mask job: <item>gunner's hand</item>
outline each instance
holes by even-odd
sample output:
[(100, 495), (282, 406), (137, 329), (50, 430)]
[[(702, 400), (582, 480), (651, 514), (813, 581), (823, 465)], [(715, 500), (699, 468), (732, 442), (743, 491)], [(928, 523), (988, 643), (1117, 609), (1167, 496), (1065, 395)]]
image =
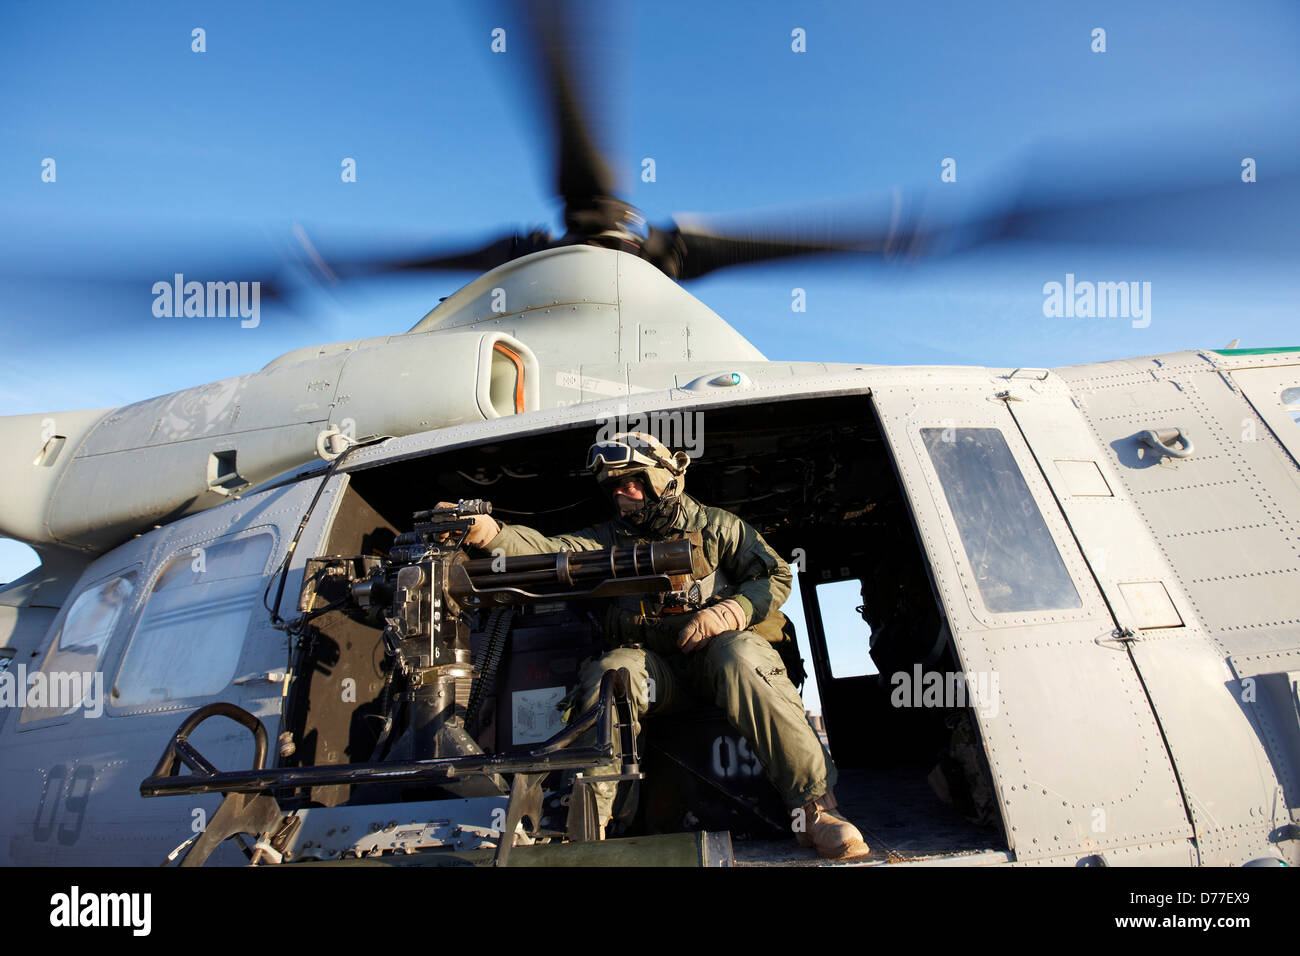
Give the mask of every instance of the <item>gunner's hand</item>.
[(728, 599), (705, 608), (693, 614), (684, 627), (678, 632), (677, 645), (683, 654), (689, 654), (705, 646), (714, 636), (729, 630), (744, 630), (746, 623), (744, 611), (736, 600)]
[[(500, 532), (500, 524), (489, 515), (470, 516), (473, 524), (466, 536), (465, 543), (470, 546), (482, 548)], [(458, 504), (454, 502), (441, 501), (437, 503), (437, 508), (454, 508)], [(440, 536), (440, 541), (446, 543), (449, 534), (445, 533)]]

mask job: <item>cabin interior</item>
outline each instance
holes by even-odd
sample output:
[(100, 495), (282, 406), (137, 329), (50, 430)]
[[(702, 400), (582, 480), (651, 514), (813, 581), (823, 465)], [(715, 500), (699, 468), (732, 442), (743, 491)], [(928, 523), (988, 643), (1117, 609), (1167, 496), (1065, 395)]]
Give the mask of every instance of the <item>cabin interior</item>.
[[(796, 621), (797, 654), (808, 674), (802, 690), (807, 703), (815, 681), (827, 744), (838, 768), (837, 800), (881, 859), (897, 863), (1007, 849), (970, 708), (894, 706), (890, 674), (960, 670), (906, 502), (869, 396), (853, 395), (752, 403), (707, 410), (677, 442), (700, 450), (687, 472), (686, 491), (703, 503), (730, 510), (755, 527), (797, 570), (796, 591), (784, 608)], [(458, 497), (490, 499), (495, 517), (555, 534), (604, 521), (610, 509), (582, 465), (594, 431), (589, 425), (445, 451), (354, 472), (331, 532), (327, 555), (382, 555), (417, 511)], [(736, 863), (816, 863), (790, 836), (790, 820), (747, 747), (710, 701), (695, 712), (645, 720), (640, 749), (645, 779), (614, 830), (627, 835), (695, 829), (731, 830)], [(457, 688), (457, 711), (485, 752), (525, 751), (559, 729), (555, 700), (576, 682), (582, 662), (601, 647), (591, 619), (560, 601), (492, 613), (480, 612), (471, 641), (477, 665), (495, 657), (495, 673)], [(298, 764), (364, 762), (374, 755), (384, 712), (384, 656), (379, 630), (337, 611), (315, 618), (290, 709)], [(372, 792), (331, 786), (314, 790), (310, 800), (321, 805), (380, 799)], [(340, 702), (331, 674), (360, 674), (354, 702)]]

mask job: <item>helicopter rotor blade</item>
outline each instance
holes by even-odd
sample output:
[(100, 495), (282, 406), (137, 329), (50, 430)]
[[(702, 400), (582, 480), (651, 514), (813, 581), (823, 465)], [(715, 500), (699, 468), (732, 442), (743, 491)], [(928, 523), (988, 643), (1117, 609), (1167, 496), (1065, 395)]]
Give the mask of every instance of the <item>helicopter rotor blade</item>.
[(520, 257), (549, 248), (555, 243), (549, 231), (539, 228), (527, 233), (514, 232), (489, 241), (483, 245), (466, 248), (435, 250), (389, 260), (363, 261), (350, 264), (340, 263), (332, 268), (342, 277), (357, 277), (382, 273), (434, 271), (462, 271), (485, 272)]
[(889, 229), (861, 229), (855, 233), (836, 228), (830, 221), (813, 214), (797, 225), (754, 224), (746, 226), (713, 226), (701, 217), (678, 217), (668, 229), (653, 227), (641, 253), (678, 281), (694, 279), (717, 270), (741, 265), (787, 258), (838, 253), (885, 253), (896, 239)]
[(593, 107), (592, 94), (602, 88), (596, 37), (591, 10), (585, 10), (582, 24), (574, 14), (574, 4), (555, 0), (534, 0), (518, 5), (525, 36), (539, 81), (536, 89), (544, 98), (543, 111), (548, 118), (554, 152), (553, 189), (563, 202), (565, 226), (571, 234), (587, 235), (617, 227), (631, 207), (616, 197), (616, 179), (597, 139), (597, 131), (607, 128), (606, 117)]
[(666, 228), (652, 227), (641, 253), (674, 278), (684, 282), (725, 268), (786, 258), (832, 254), (852, 254), (882, 259), (912, 261), (956, 256), (1007, 242), (1066, 243), (1097, 246), (1141, 246), (1188, 250), (1257, 249), (1263, 254), (1281, 254), (1295, 247), (1287, 216), (1300, 198), (1300, 171), (1278, 169), (1267, 184), (1254, 184), (1246, 191), (1233, 172), (1144, 186), (1109, 183), (1078, 190), (1054, 189), (1019, 190), (1014, 194), (984, 195), (962, 206), (945, 199), (936, 189), (907, 194), (898, 191), (874, 201), (848, 200), (828, 209), (821, 205), (758, 218), (679, 216)]
[[(553, 150), (552, 188), (563, 203), (564, 220), (570, 242), (616, 230), (637, 215), (632, 206), (615, 196), (616, 180), (595, 136), (599, 115), (590, 104), (590, 94), (598, 88), (597, 50), (594, 7), (585, 8), (580, 18), (575, 12), (575, 3), (559, 0), (513, 0), (516, 28), (512, 42), (527, 49), (532, 63), (531, 87), (539, 100), (539, 111), (545, 118)], [(527, 233), (512, 232), (479, 246), (447, 248), (383, 259), (321, 258), (310, 249), (309, 271), (335, 278), (349, 278), (388, 273), (435, 271), (488, 271), (512, 260), (559, 244), (554, 236), (539, 227)]]

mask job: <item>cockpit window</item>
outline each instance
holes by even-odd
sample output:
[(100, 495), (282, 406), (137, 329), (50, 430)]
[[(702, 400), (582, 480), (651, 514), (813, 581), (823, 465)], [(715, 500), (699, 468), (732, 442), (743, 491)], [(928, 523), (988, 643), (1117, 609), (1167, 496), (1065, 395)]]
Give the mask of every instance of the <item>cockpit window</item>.
[[(94, 677), (103, 653), (124, 609), (129, 606), (135, 591), (135, 570), (110, 578), (82, 592), (73, 603), (47, 653), (38, 675), (34, 675), (25, 691), (26, 699), (37, 706), (25, 706), (19, 723), (24, 724), (66, 714), (79, 707), (96, 685)], [(102, 688), (104, 680), (100, 675), (97, 685)]]
[(114, 682), (111, 703), (118, 709), (212, 695), (225, 689), (235, 675), (249, 623), (263, 588), (263, 575), (273, 542), (272, 534), (264, 533), (180, 552), (162, 570), (148, 596), (143, 615)]
[(983, 602), (989, 611), (1000, 613), (1079, 608), (1083, 604), (1028, 486), (1000, 430), (990, 428), (924, 428), (920, 432), (951, 509)]

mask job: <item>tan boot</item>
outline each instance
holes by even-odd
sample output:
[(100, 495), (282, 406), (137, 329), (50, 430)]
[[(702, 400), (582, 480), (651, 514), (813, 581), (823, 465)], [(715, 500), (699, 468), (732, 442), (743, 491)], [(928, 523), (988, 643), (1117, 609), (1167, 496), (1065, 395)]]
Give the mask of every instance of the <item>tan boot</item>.
[(834, 812), (836, 802), (833, 793), (828, 793), (803, 807), (804, 830), (797, 834), (798, 842), (805, 847), (815, 848), (820, 856), (826, 859), (841, 861), (861, 858), (869, 855), (870, 849), (859, 830), (845, 818)]

